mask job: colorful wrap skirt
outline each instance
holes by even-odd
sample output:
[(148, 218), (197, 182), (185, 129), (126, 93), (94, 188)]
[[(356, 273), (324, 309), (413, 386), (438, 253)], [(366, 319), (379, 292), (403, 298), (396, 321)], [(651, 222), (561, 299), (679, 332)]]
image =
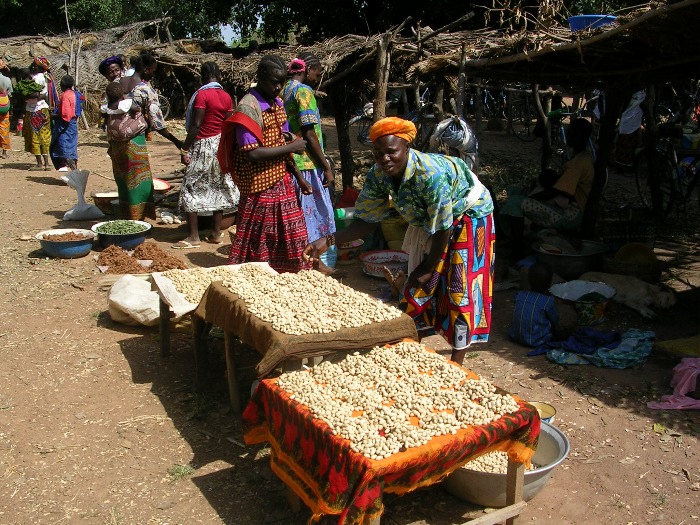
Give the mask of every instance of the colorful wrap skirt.
[(143, 134), (127, 141), (110, 141), (108, 153), (112, 160), (113, 173), (117, 186), (119, 205), (119, 214), (121, 219), (141, 220), (145, 217), (155, 218), (154, 189), (145, 137)]
[(50, 115), (48, 107), (34, 112), (25, 112), (23, 132), (25, 141), (25, 151), (35, 155), (48, 155), (52, 136), (51, 131)]
[(180, 210), (186, 213), (211, 212), (236, 209), (240, 198), (240, 193), (229, 174), (222, 174), (217, 156), (221, 134), (210, 137), (196, 140), (190, 149), (190, 161), (186, 168), (180, 192), (179, 204)]
[(449, 241), (428, 282), (421, 287), (405, 290), (401, 305), (414, 320), (419, 330), (432, 328), (438, 333), (442, 334), (455, 351), (467, 348), (471, 343), (488, 342), (491, 324), (493, 270), (494, 266), (495, 227), (492, 213), (480, 218), (472, 218), (465, 215), (455, 220)]
[(11, 149), (10, 136), (10, 113), (0, 114), (0, 149), (9, 151)]
[(290, 174), (286, 173), (284, 177), (271, 187), (261, 192), (241, 195), (236, 222), (237, 229), (230, 251), (228, 264), (239, 264), (247, 262), (268, 262), (271, 267), (279, 272), (295, 272), (311, 268), (311, 264), (302, 260), (302, 254), (307, 242), (307, 232), (303, 213), (298, 203), (294, 184)]
[(336, 231), (333, 208), (330, 196), (328, 189), (323, 187), (323, 170), (317, 168), (312, 170), (301, 170), (301, 174), (312, 187), (312, 194), (308, 195), (302, 194), (298, 186), (295, 178), (293, 180), (298, 192), (302, 210), (305, 218), (309, 243)]
[(78, 160), (78, 129), (77, 118), (67, 122), (59, 118), (55, 123), (52, 132), (52, 138), (50, 147), (50, 151), (53, 163), (58, 168), (66, 164), (63, 159)]

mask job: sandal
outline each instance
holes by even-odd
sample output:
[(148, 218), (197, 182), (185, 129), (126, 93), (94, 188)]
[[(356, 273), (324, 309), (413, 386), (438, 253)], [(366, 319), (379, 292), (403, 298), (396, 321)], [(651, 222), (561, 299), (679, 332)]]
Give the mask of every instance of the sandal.
[(41, 166), (33, 166), (29, 168), (28, 171), (42, 171), (45, 169)]
[(172, 247), (170, 248), (177, 249), (195, 249), (200, 247), (200, 244), (198, 244), (192, 243), (186, 240), (182, 240), (170, 246)]
[(224, 243), (224, 234), (222, 231), (219, 236), (216, 239), (211, 236), (211, 234), (207, 236), (204, 238), (205, 242), (218, 245)]

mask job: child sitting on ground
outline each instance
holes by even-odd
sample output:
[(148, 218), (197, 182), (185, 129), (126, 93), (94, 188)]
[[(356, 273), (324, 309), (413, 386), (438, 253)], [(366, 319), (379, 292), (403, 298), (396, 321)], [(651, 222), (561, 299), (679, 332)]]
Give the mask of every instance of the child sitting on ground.
[(568, 310), (564, 311), (557, 304), (554, 297), (547, 293), (552, 283), (553, 271), (546, 263), (536, 262), (528, 269), (528, 282), (531, 290), (522, 290), (516, 293), (513, 320), (508, 332), (509, 337), (513, 340), (528, 347), (537, 348), (551, 341), (565, 339), (576, 329), (576, 317), (574, 312)]
[(123, 86), (118, 82), (112, 82), (106, 87), (107, 103), (101, 107), (101, 112), (107, 115), (107, 122), (106, 131), (109, 139), (115, 141), (125, 141), (130, 140), (146, 131), (147, 127), (147, 123), (138, 104), (134, 103), (132, 99), (125, 98)]

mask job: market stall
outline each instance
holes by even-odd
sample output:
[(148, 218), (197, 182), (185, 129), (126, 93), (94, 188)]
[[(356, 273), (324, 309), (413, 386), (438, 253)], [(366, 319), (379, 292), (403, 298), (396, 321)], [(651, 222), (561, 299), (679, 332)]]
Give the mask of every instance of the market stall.
[[(495, 523), (517, 516), (524, 505), (518, 492), (522, 490), (523, 464), (529, 463), (538, 443), (540, 420), (535, 408), (495, 388), (468, 393), (466, 384), (485, 385), (476, 375), (411, 341), (372, 350), (391, 355), (394, 348), (403, 353), (403, 362), (419, 363), (413, 373), (396, 367), (392, 359), (380, 355), (366, 375), (361, 374), (363, 356), (349, 356), (339, 364), (339, 373), (323, 363), (310, 371), (296, 372), (261, 381), (243, 415), (246, 444), (270, 442), (272, 469), (288, 488), (308, 506), (314, 516), (337, 515), (341, 525), (377, 524), (383, 510), (382, 496), (385, 491), (402, 494), (437, 482), (475, 457), (495, 450), (507, 452), (509, 459), (509, 505), (479, 523)], [(406, 383), (421, 383), (443, 375), (453, 387), (423, 390), (420, 395), (387, 391), (387, 385)], [(344, 386), (324, 398), (320, 390), (333, 382)], [(434, 364), (421, 364), (423, 356), (433, 358)], [(497, 409), (499, 395), (507, 408)], [(399, 415), (402, 406), (408, 414), (419, 414), (404, 417)], [(487, 405), (495, 411), (485, 416)], [(373, 410), (383, 414), (373, 418)], [(375, 393), (375, 404), (369, 401)], [(394, 416), (386, 415), (395, 408)]]
[[(236, 366), (233, 351), (235, 337), (262, 355), (255, 372), (259, 378), (265, 377), (279, 365), (295, 360), (371, 348), (378, 344), (399, 341), (407, 337), (417, 338), (416, 326), (410, 317), (370, 296), (359, 292), (317, 272), (309, 271), (296, 274), (278, 274), (264, 263), (248, 263), (241, 265), (229, 265), (207, 270), (214, 278), (207, 286), (197, 305), (191, 309), (198, 382), (203, 384), (207, 363), (207, 335), (209, 327), (218, 325), (224, 332), (230, 398), (233, 409), (240, 412)], [(184, 275), (192, 275), (192, 269), (154, 275), (154, 285), (169, 310), (160, 317), (167, 319), (172, 308), (181, 310), (183, 306), (183, 291), (188, 284), (175, 285), (172, 280)], [(201, 274), (197, 274), (197, 286), (201, 286)]]

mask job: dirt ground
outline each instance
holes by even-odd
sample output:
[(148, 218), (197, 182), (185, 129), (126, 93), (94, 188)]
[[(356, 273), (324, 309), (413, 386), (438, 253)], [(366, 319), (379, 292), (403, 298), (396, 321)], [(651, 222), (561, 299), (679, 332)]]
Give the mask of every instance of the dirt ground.
[[(107, 313), (107, 295), (92, 255), (76, 260), (47, 259), (32, 236), (43, 229), (68, 226), (61, 217), (76, 201), (76, 192), (60, 181), (56, 172), (30, 172), (34, 159), (22, 151), (20, 137), (13, 137), (11, 158), (0, 164), (3, 243), (0, 247), (1, 289), (0, 346), (0, 523), (7, 525), (46, 524), (124, 525), (167, 524), (302, 524), (309, 518), (307, 510), (294, 514), (285, 500), (284, 487), (268, 467), (267, 448), (243, 446), (239, 418), (228, 409), (221, 340), (212, 337), (211, 389), (205, 396), (195, 393), (192, 344), (187, 325), (175, 328), (170, 358), (160, 358), (158, 328), (130, 327), (113, 323)], [(657, 353), (643, 366), (622, 370), (556, 365), (541, 357), (526, 357), (526, 349), (507, 340), (514, 289), (495, 292), (491, 341), (469, 355), (466, 365), (492, 382), (524, 398), (549, 402), (557, 408), (555, 424), (566, 433), (573, 449), (542, 492), (526, 508), (521, 521), (557, 525), (585, 523), (589, 525), (688, 524), (699, 522), (700, 468), (700, 418), (697, 411), (651, 411), (645, 403), (671, 392), (669, 382), (679, 358)], [(664, 279), (677, 291), (678, 305), (649, 322), (622, 306), (611, 303), (605, 327), (622, 331), (632, 327), (656, 331), (659, 341), (697, 334), (700, 277), (696, 236), (679, 234), (671, 223), (658, 231), (656, 250), (665, 267)], [(482, 513), (484, 509), (456, 500), (438, 485), (399, 497), (388, 494), (383, 524), (456, 525)], [(505, 170), (533, 170), (537, 150), (502, 134), (485, 132), (480, 138), (485, 179)], [(80, 167), (91, 170), (87, 193), (114, 190), (104, 137), (95, 131), (81, 132)], [(155, 225), (151, 236), (160, 246), (194, 266), (224, 265), (228, 249), (202, 243), (201, 250), (173, 251), (169, 244), (186, 236), (186, 225)], [(170, 173), (178, 167), (177, 150), (159, 137), (149, 145), (154, 176)], [(633, 177), (616, 173), (611, 176), (609, 201), (614, 207), (635, 194)], [(347, 283), (375, 294), (383, 294), (383, 283), (350, 266)]]

